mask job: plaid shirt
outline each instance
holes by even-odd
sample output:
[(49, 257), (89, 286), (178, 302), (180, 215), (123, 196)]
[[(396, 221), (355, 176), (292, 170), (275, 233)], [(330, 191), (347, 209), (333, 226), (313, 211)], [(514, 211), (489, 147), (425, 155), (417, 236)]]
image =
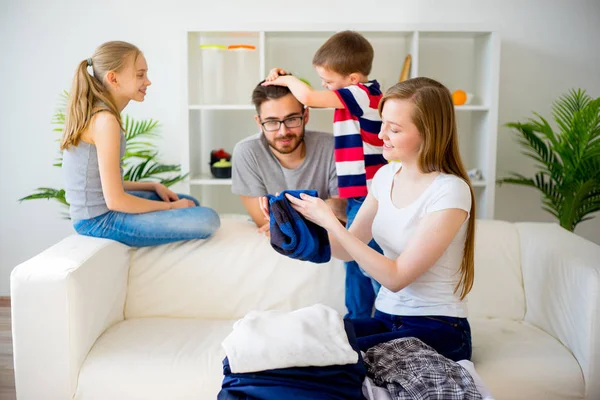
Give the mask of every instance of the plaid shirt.
[(372, 377), (377, 386), (387, 387), (393, 400), (445, 400), (482, 399), (471, 375), (461, 366), (455, 362), (441, 355), (417, 338), (408, 337), (397, 339), (377, 345), (367, 350), (364, 360), (368, 370), (368, 375)]

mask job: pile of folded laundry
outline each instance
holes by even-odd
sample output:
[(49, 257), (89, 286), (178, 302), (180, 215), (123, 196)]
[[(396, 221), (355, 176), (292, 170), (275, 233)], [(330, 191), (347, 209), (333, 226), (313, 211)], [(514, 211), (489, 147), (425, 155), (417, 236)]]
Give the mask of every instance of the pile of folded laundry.
[(224, 378), (218, 400), (269, 400), (292, 399), (331, 400), (446, 399), (493, 399), (468, 360), (457, 363), (442, 356), (417, 338), (403, 338), (380, 344), (369, 349), (363, 354), (359, 349), (352, 323), (342, 318), (338, 312), (327, 306), (318, 304), (290, 312), (274, 311), (251, 312), (234, 324), (233, 330), (222, 343), (226, 356), (223, 362)]
[(290, 312), (269, 311), (261, 312), (252, 312), (234, 324), (233, 331), (222, 343), (227, 356), (223, 362), (224, 381), (217, 400), (252, 399), (277, 400), (290, 398), (297, 399), (363, 399), (362, 386), (366, 373), (351, 323), (342, 319), (336, 311), (323, 305), (317, 305)]

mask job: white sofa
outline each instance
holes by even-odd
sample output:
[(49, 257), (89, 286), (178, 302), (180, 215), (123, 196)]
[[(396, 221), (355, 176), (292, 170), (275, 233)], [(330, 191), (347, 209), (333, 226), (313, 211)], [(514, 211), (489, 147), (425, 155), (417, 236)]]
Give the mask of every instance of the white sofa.
[[(317, 265), (281, 257), (244, 217), (228, 217), (213, 238), (134, 250), (116, 242), (73, 235), (15, 268), (11, 277), (12, 315), (17, 399), (22, 400), (118, 400), (215, 399), (222, 380), (222, 340), (231, 330), (233, 322), (251, 310), (281, 309), (290, 310), (320, 302), (343, 312), (344, 266), (338, 261)], [(469, 297), (470, 320), (473, 334), (473, 361), (477, 371), (496, 399), (600, 399), (600, 247), (552, 224), (478, 221), (476, 241), (476, 275), (474, 288)]]

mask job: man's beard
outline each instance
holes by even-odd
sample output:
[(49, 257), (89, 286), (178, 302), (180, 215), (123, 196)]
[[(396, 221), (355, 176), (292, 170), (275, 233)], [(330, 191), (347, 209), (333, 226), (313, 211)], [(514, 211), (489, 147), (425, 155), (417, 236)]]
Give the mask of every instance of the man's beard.
[[(269, 146), (274, 150), (281, 154), (289, 154), (294, 152), (304, 141), (305, 129), (303, 128), (300, 135), (294, 135), (292, 134), (277, 138), (273, 141), (267, 139)], [(294, 146), (293, 143), (289, 146), (281, 148), (276, 146), (277, 142), (283, 141), (281, 140), (293, 140), (291, 141), (297, 140)]]

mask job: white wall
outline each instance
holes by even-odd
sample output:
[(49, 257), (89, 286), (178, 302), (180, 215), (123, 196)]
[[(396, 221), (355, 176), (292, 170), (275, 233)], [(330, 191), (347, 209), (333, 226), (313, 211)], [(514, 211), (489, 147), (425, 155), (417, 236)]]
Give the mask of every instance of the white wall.
[[(19, 204), (16, 200), (40, 186), (62, 187), (59, 168), (50, 167), (57, 153), (56, 137), (50, 125), (58, 94), (69, 87), (76, 63), (92, 54), (95, 47), (104, 41), (118, 39), (134, 42), (145, 52), (153, 82), (145, 103), (131, 105), (126, 111), (133, 116), (155, 118), (162, 122), (164, 139), (161, 148), (167, 162), (179, 162), (180, 152), (176, 143), (186, 133), (180, 121), (182, 102), (181, 90), (182, 30), (242, 21), (287, 23), (291, 22), (351, 23), (370, 22), (483, 24), (500, 31), (502, 37), (499, 123), (522, 120), (536, 111), (548, 116), (552, 100), (569, 89), (579, 87), (587, 89), (590, 95), (600, 97), (600, 85), (598, 40), (600, 36), (600, 2), (571, 0), (499, 1), (463, 0), (448, 1), (418, 0), (409, 1), (389, 0), (365, 3), (358, 0), (285, 2), (263, 1), (160, 1), (156, 0), (106, 1), (34, 1), (0, 0), (0, 137), (2, 141), (0, 152), (0, 296), (9, 295), (9, 274), (14, 266), (73, 232), (68, 222), (60, 219), (58, 205), (49, 202), (36, 201)], [(532, 189), (504, 186), (497, 190), (496, 218), (510, 220), (552, 221), (551, 216), (541, 211), (539, 194)], [(510, 170), (531, 173), (533, 166), (519, 151), (511, 133), (501, 127), (498, 148), (498, 177), (504, 176)], [(600, 244), (600, 218), (581, 224), (576, 232)]]

